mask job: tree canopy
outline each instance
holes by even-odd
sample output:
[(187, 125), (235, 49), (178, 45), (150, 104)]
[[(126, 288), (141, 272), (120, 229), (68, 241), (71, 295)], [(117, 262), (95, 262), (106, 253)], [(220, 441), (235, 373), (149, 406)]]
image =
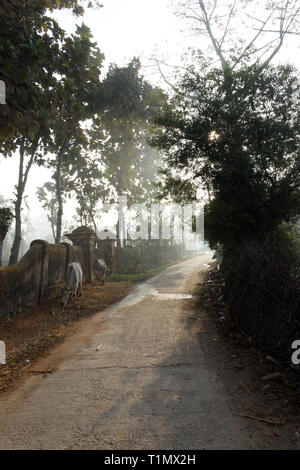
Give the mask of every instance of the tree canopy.
[(299, 212), (300, 157), (299, 152), (300, 123), (299, 98), (295, 100), (293, 85), (297, 73), (291, 66), (267, 67), (257, 75), (257, 66), (248, 67), (232, 72), (230, 84), (224, 82), (222, 69), (206, 70), (204, 62), (197, 67), (192, 67), (182, 78), (178, 86), (178, 91), (171, 100), (163, 118), (159, 119), (157, 123), (163, 127), (153, 139), (153, 143), (166, 152), (170, 166), (180, 171), (189, 172), (194, 180), (205, 189), (208, 183), (213, 196), (211, 203), (207, 205), (205, 223), (207, 236), (213, 245), (220, 243), (230, 246), (239, 244), (244, 240), (262, 237), (276, 228), (283, 221), (291, 221)]

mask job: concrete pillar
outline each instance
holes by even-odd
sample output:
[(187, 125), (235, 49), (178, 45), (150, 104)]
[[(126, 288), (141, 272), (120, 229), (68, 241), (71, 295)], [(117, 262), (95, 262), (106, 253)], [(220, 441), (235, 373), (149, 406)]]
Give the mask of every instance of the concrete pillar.
[(86, 227), (82, 227), (77, 229), (70, 234), (65, 235), (73, 242), (74, 245), (78, 246), (82, 249), (84, 262), (84, 266), (82, 266), (86, 282), (90, 283), (94, 282), (95, 278), (94, 274), (93, 265), (95, 257), (95, 243), (98, 238), (95, 232), (87, 230)]
[(35, 240), (31, 242), (30, 248), (35, 245), (41, 245), (42, 247), (41, 273), (40, 278), (39, 292), (38, 303), (39, 305), (42, 301), (44, 296), (45, 290), (48, 284), (48, 274), (49, 256), (49, 252), (50, 248), (48, 242), (43, 240)]

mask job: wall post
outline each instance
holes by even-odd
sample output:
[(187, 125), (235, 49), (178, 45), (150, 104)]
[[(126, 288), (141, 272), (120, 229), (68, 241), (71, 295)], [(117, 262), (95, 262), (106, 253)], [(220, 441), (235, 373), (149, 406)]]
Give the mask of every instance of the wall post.
[(41, 245), (42, 247), (42, 251), (41, 270), (40, 279), (39, 290), (38, 303), (39, 305), (42, 301), (44, 296), (45, 289), (48, 283), (48, 276), (49, 254), (49, 244), (47, 241), (41, 240), (35, 240), (31, 242), (30, 248), (35, 245)]
[(74, 245), (80, 246), (83, 251), (84, 259), (84, 263), (83, 270), (87, 284), (94, 282), (95, 278), (93, 267), (95, 256), (95, 243), (98, 238), (96, 233), (86, 227), (80, 227), (72, 232), (71, 234), (67, 234), (66, 237), (72, 241)]

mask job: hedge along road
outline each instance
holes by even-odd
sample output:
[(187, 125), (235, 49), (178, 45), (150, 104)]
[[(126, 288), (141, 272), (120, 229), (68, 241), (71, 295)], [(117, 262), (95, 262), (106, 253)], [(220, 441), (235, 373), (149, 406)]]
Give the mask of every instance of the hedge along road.
[(120, 302), (79, 323), (63, 344), (56, 347), (47, 358), (42, 359), (30, 369), (28, 375), (13, 392), (3, 394), (0, 398), (0, 449), (242, 449), (257, 448), (249, 429), (247, 420), (235, 415), (231, 409), (225, 392), (206, 356), (207, 352), (201, 346), (201, 335), (206, 335), (205, 328), (195, 316), (196, 301), (192, 295), (199, 278), (198, 273), (207, 269), (207, 263), (211, 261), (211, 254), (205, 253), (184, 260), (168, 268), (150, 280), (138, 286), (135, 291)]

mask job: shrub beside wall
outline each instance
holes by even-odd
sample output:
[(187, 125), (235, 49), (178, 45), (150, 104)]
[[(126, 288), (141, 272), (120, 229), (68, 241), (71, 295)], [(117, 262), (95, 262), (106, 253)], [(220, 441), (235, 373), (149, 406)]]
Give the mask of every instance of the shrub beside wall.
[(170, 263), (179, 259), (184, 255), (184, 245), (171, 245), (167, 246), (145, 245), (140, 245), (136, 246), (127, 246), (123, 248), (115, 248), (115, 272), (121, 274), (134, 274), (144, 272), (152, 268)]

